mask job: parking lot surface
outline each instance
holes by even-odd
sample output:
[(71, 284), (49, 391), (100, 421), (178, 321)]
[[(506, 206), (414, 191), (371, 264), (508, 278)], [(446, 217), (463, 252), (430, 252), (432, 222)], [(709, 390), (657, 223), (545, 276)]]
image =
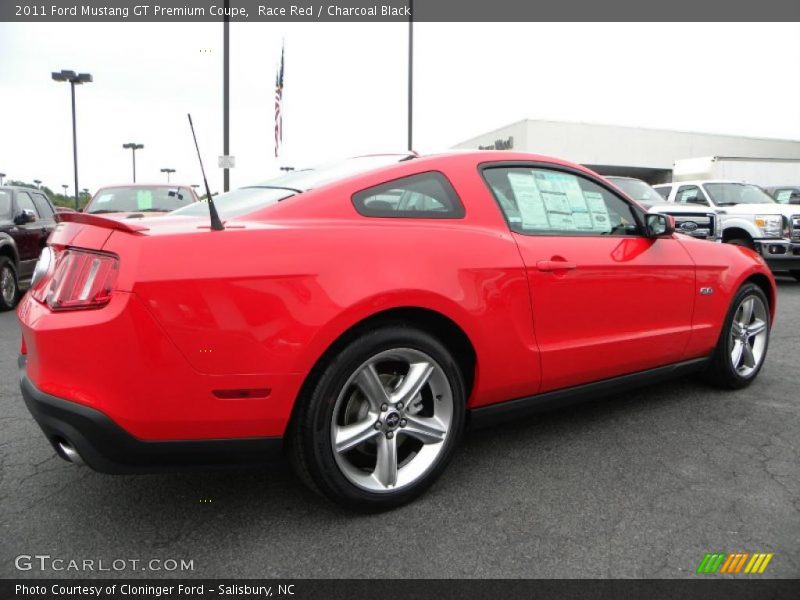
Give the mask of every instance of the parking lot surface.
[[(765, 368), (750, 389), (721, 393), (689, 378), (467, 434), (462, 447), (440, 481), (416, 503), (393, 512), (370, 516), (347, 513), (305, 489), (285, 466), (263, 471), (127, 476), (102, 475), (69, 464), (56, 457), (24, 405), (17, 385), (18, 330), (14, 313), (0, 314), (0, 577), (167, 576), (188, 577), (691, 577), (706, 552), (774, 552), (764, 577), (800, 577), (800, 341), (800, 284), (783, 278), (779, 282), (779, 307)], [(20, 555), (48, 555), (68, 561), (128, 561), (120, 572), (16, 570), (15, 558)], [(192, 571), (145, 571), (140, 565), (151, 560), (192, 560)]]

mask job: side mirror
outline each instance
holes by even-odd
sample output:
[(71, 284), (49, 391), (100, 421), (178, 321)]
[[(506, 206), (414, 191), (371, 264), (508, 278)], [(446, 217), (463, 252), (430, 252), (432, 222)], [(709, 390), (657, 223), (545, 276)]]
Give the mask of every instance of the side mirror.
[(655, 213), (650, 213), (646, 215), (646, 235), (650, 238), (668, 237), (675, 233), (675, 222), (673, 216)]
[(14, 223), (18, 225), (22, 225), (36, 221), (36, 216), (33, 210), (27, 209), (23, 209), (14, 219)]

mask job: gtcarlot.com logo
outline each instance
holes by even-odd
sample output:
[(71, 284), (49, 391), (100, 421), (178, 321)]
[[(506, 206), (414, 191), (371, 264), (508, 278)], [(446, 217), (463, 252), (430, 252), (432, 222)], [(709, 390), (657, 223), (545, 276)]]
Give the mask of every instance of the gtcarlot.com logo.
[(126, 558), (104, 559), (80, 559), (57, 557), (39, 554), (40, 555), (18, 555), (14, 562), (16, 569), (20, 571), (29, 571), (33, 570), (46, 571), (100, 572), (141, 571), (194, 571), (194, 561), (182, 559), (144, 559)]
[(699, 574), (763, 574), (771, 560), (774, 553), (753, 553), (741, 552), (739, 553), (706, 553), (696, 571)]

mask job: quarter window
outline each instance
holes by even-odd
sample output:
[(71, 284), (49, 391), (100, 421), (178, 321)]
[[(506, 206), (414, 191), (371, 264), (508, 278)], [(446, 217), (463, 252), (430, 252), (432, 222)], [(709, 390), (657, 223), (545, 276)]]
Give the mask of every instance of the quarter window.
[(639, 230), (634, 212), (628, 203), (615, 194), (587, 178), (566, 172), (539, 168), (519, 167), (493, 167), (483, 170), (484, 177), (502, 210), (512, 231), (529, 235), (637, 235)]
[(391, 181), (356, 193), (352, 198), (355, 209), (362, 215), (369, 217), (439, 218), (452, 219), (464, 217), (464, 209), (453, 187), (444, 175), (438, 172), (428, 172)]

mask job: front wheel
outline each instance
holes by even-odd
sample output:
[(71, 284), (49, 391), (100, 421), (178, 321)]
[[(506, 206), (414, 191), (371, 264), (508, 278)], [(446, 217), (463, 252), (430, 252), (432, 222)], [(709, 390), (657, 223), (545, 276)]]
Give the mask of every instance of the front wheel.
[(726, 317), (724, 325), (707, 374), (709, 380), (717, 386), (729, 389), (739, 389), (747, 386), (755, 379), (763, 365), (767, 352), (770, 330), (770, 317), (768, 301), (763, 291), (756, 284), (748, 283), (740, 288), (733, 301)]
[(396, 507), (412, 500), (428, 488), (444, 469), (458, 443), (464, 424), (466, 400), (462, 374), (451, 354), (438, 339), (420, 330), (398, 325), (383, 327), (366, 333), (329, 357), (317, 374), (310, 390), (301, 397), (289, 433), (288, 442), (291, 460), (301, 478), (313, 488), (347, 508), (365, 511), (378, 511)]

